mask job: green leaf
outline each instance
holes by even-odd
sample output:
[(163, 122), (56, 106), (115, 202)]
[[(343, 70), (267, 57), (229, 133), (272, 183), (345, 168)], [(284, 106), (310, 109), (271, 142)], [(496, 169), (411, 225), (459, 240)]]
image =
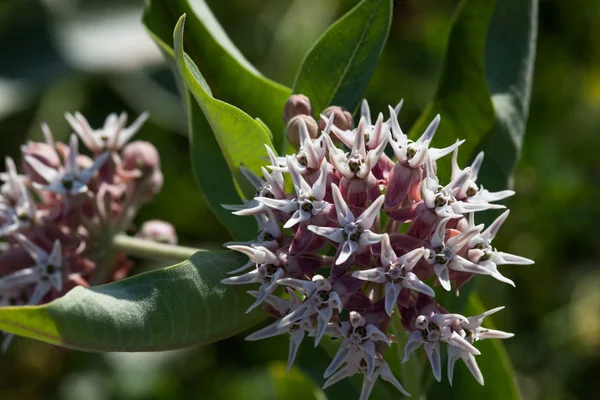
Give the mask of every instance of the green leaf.
[(513, 169), (520, 154), (528, 116), (536, 48), (538, 8), (538, 0), (505, 0), (497, 2), (487, 35), (485, 61), (487, 82), (492, 95), (492, 101), (496, 116), (496, 123), (491, 131), (485, 137), (478, 149), (485, 151), (486, 159), (481, 172), (481, 180), (492, 190), (500, 190), (509, 186)]
[(480, 140), (492, 127), (495, 120), (494, 111), (485, 77), (484, 64), (484, 53), (487, 29), (495, 4), (495, 0), (463, 0), (459, 5), (453, 20), (441, 74), (435, 94), (431, 102), (411, 129), (409, 136), (413, 138), (420, 136), (436, 114), (441, 114), (441, 121), (434, 138), (435, 147), (444, 147), (453, 143), (458, 139), (467, 139), (461, 146), (459, 152), (461, 162), (468, 159)]
[(391, 26), (392, 14), (392, 0), (363, 0), (328, 29), (310, 49), (299, 70), (293, 86), (293, 92), (303, 94), (309, 97), (317, 115), (330, 105), (339, 105), (353, 112), (358, 106), (365, 88), (370, 79), (385, 44)]
[[(459, 162), (463, 164), (474, 157), (482, 149), (486, 154), (479, 180), (489, 189), (496, 190), (508, 187), (514, 166), (519, 156), (528, 114), (535, 50), (537, 26), (537, 0), (463, 0), (456, 11), (449, 39), (440, 80), (433, 99), (411, 130), (410, 134), (413, 138), (421, 134), (428, 123), (439, 113), (442, 118), (435, 140), (439, 147), (448, 145), (459, 139), (466, 139), (459, 152)], [(442, 170), (447, 170), (445, 163), (440, 163)]]
[(243, 218), (233, 215), (230, 211), (223, 208), (221, 204), (241, 204), (242, 200), (235, 186), (232, 174), (209, 124), (201, 108), (191, 95), (179, 73), (172, 47), (151, 32), (148, 33), (159, 47), (172, 69), (176, 79), (186, 112), (190, 143), (190, 153), (195, 179), (211, 210), (235, 239), (246, 239), (252, 237), (257, 229), (255, 221), (250, 218)]
[(10, 307), (0, 308), (0, 330), (68, 348), (90, 351), (153, 351), (180, 348), (217, 341), (236, 334), (252, 326), (266, 317), (266, 313), (258, 310), (245, 314), (253, 299), (247, 295), (245, 286), (227, 286), (219, 283), (227, 276), (226, 272), (237, 268), (245, 262), (245, 256), (230, 252), (198, 252), (188, 260), (174, 266), (140, 275), (110, 284), (89, 288), (78, 286), (61, 298), (42, 306)]
[(268, 156), (265, 146), (273, 147), (270, 138), (270, 133), (264, 125), (234, 106), (214, 98), (204, 78), (192, 60), (183, 51), (183, 38), (185, 19), (185, 15), (180, 18), (174, 32), (174, 50), (176, 63), (181, 77), (201, 108), (214, 133), (216, 139), (227, 163), (234, 176), (234, 181), (246, 197), (252, 197), (255, 191), (239, 168), (243, 165), (258, 175)]
[[(475, 358), (485, 379), (485, 386), (481, 386), (472, 376), (462, 361), (457, 361), (454, 373), (453, 386), (451, 387), (446, 383), (434, 384), (427, 398), (448, 400), (455, 399), (475, 399), (484, 398), (488, 400), (520, 400), (521, 396), (516, 381), (516, 376), (501, 340), (490, 339), (477, 342), (476, 347), (483, 353)], [(468, 317), (487, 311), (475, 293), (469, 297), (469, 302), (464, 313)], [(494, 328), (489, 316), (485, 321), (485, 327)]]
[(215, 97), (241, 108), (250, 115), (264, 121), (274, 133), (273, 142), (277, 149), (283, 148), (284, 138), (284, 126), (282, 118), (284, 104), (291, 93), (290, 89), (264, 77), (241, 53), (234, 45), (203, 0), (147, 0), (143, 20), (149, 30), (164, 43), (171, 43), (173, 28), (182, 14), (187, 14), (185, 45), (187, 52), (209, 83)]

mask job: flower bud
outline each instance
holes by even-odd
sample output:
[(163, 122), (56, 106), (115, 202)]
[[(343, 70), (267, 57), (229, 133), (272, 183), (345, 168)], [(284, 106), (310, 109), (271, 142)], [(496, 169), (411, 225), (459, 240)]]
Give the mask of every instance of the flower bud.
[(158, 220), (151, 220), (144, 223), (138, 232), (136, 236), (144, 239), (164, 243), (175, 245), (178, 241), (177, 236), (175, 229), (173, 225), (164, 221)]
[(283, 119), (284, 123), (288, 124), (290, 120), (294, 117), (298, 115), (303, 115), (312, 116), (313, 112), (309, 99), (305, 95), (299, 94), (295, 94), (290, 97), (287, 101), (284, 107), (283, 115)]
[(123, 169), (130, 170), (138, 169), (145, 174), (160, 168), (160, 158), (157, 149), (151, 143), (144, 141), (134, 141), (125, 146), (122, 153)]
[(317, 123), (313, 117), (306, 115), (297, 115), (290, 119), (287, 125), (286, 130), (287, 138), (289, 142), (294, 148), (298, 149), (300, 146), (300, 138), (301, 120), (305, 123), (309, 137), (313, 139), (317, 137), (319, 128)]
[(25, 156), (30, 156), (36, 159), (45, 165), (53, 169), (58, 169), (61, 164), (61, 161), (57, 153), (53, 147), (45, 143), (35, 142), (29, 142), (21, 147), (22, 155), (22, 167), (29, 178), (34, 182), (42, 184), (47, 184), (46, 180), (37, 173), (28, 163)]
[[(353, 118), (350, 112), (343, 108), (338, 106), (330, 106), (321, 113), (329, 119), (333, 115), (334, 119), (333, 124), (337, 127), (342, 130), (351, 130), (354, 126)], [(326, 123), (323, 119), (319, 119), (319, 129), (325, 131)]]

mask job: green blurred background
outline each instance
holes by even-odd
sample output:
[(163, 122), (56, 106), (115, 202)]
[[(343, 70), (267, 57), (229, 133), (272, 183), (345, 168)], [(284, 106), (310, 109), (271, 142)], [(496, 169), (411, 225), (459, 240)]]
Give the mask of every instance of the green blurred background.
[[(507, 304), (507, 309), (495, 318), (496, 325), (518, 335), (506, 343), (525, 399), (596, 399), (600, 390), (600, 238), (595, 229), (600, 220), (600, 45), (600, 2), (581, 0), (541, 0), (538, 47), (530, 115), (522, 156), (513, 182), (517, 194), (507, 203), (512, 213), (495, 242), (499, 249), (535, 259), (535, 266), (504, 266), (503, 273), (516, 282), (516, 289), (492, 280), (478, 280), (477, 285), (487, 308)], [(28, 139), (41, 139), (40, 122), (47, 121), (58, 138), (69, 134), (63, 112), (79, 110), (98, 126), (109, 112), (127, 110), (132, 117), (147, 109), (153, 115), (137, 138), (151, 141), (160, 149), (166, 185), (154, 203), (144, 207), (137, 221), (156, 218), (173, 222), (184, 244), (226, 241), (227, 234), (208, 210), (192, 179), (183, 116), (169, 71), (141, 25), (142, 1), (26, 0), (0, 0), (0, 154), (18, 157), (19, 145)], [(171, 399), (175, 398), (272, 399), (323, 399), (323, 392), (312, 390), (310, 362), (326, 362), (323, 355), (308, 344), (301, 349), (299, 367), (286, 377), (287, 337), (245, 344), (242, 335), (210, 346), (155, 354), (90, 354), (64, 351), (24, 339), (15, 340), (7, 354), (0, 355), (0, 399)], [(209, 5), (236, 45), (266, 76), (290, 86), (304, 53), (330, 23), (354, 5), (356, 0), (207, 0)], [(373, 111), (382, 111), (402, 98), (406, 101), (399, 121), (408, 129), (431, 98), (440, 69), (455, 0), (397, 0), (390, 38), (366, 94)]]

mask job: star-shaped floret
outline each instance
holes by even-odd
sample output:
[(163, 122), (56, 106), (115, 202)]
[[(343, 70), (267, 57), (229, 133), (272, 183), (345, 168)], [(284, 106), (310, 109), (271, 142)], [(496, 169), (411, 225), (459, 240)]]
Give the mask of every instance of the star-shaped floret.
[[(488, 270), (490, 275), (496, 279), (514, 286), (514, 282), (501, 274), (498, 270), (498, 265), (504, 265), (508, 264), (519, 265), (529, 265), (534, 264), (534, 261), (523, 257), (498, 251), (491, 245), (501, 226), (509, 215), (510, 210), (507, 210), (502, 214), (484, 231), (474, 236), (469, 240), (467, 256), (469, 260), (483, 267)], [(474, 219), (474, 215), (470, 213), (469, 220), (469, 228), (475, 227)]]
[(35, 285), (34, 290), (28, 301), (29, 305), (38, 304), (47, 293), (53, 288), (57, 291), (61, 291), (63, 286), (63, 274), (62, 251), (60, 242), (56, 240), (53, 245), (51, 252), (48, 253), (21, 234), (15, 234), (14, 237), (18, 242), (29, 254), (34, 261), (34, 265), (24, 268), (3, 276), (0, 280), (0, 292), (8, 292), (23, 288), (29, 285)]
[(367, 365), (366, 374), (370, 379), (376, 367), (376, 342), (380, 341), (385, 343), (389, 346), (390, 342), (387, 336), (373, 324), (368, 324), (363, 316), (359, 313), (351, 310), (348, 320), (341, 323), (340, 330), (340, 336), (343, 340), (336, 354), (324, 374), (326, 378), (332, 375), (343, 363), (355, 358), (357, 352)]
[[(484, 153), (482, 150), (477, 156), (469, 168), (470, 168), (470, 173), (468, 178), (456, 192), (455, 197), (459, 200), (469, 203), (481, 203), (486, 204), (490, 202), (502, 200), (515, 194), (515, 192), (511, 190), (504, 190), (497, 192), (490, 192), (481, 186), (479, 188), (476, 183), (479, 171), (483, 162), (484, 157)], [(458, 147), (454, 151), (452, 158), (452, 165), (451, 180), (455, 180), (459, 178), (464, 171), (458, 165), (457, 159), (458, 155)]]
[(272, 294), (278, 286), (277, 281), (285, 276), (285, 271), (281, 266), (282, 262), (280, 257), (284, 256), (283, 252), (280, 256), (275, 254), (265, 247), (261, 246), (230, 245), (229, 249), (241, 252), (247, 255), (256, 266), (254, 270), (238, 276), (228, 278), (221, 280), (221, 284), (230, 284), (234, 285), (254, 283), (260, 283), (258, 299), (247, 309), (246, 313), (248, 313), (260, 305), (268, 295)]
[[(377, 124), (373, 124), (371, 118), (370, 111), (367, 100), (363, 99), (361, 106), (361, 117), (363, 117), (365, 121), (365, 127), (363, 132), (366, 150), (371, 150), (380, 147), (381, 143), (388, 140), (386, 137), (388, 133), (391, 120), (384, 121), (383, 125), (383, 129), (376, 129)], [(337, 128), (335, 125), (331, 127), (331, 132), (335, 134), (344, 144), (350, 148), (352, 147), (356, 139), (356, 129), (344, 130)], [(396, 118), (402, 107), (403, 101), (401, 100), (393, 110), (393, 118)]]
[(422, 183), (421, 187), (424, 203), (431, 210), (440, 218), (450, 217), (451, 218), (462, 218), (464, 214), (472, 212), (494, 209), (505, 208), (505, 206), (487, 203), (469, 203), (458, 199), (456, 195), (467, 181), (469, 179), (471, 172), (470, 168), (466, 168), (454, 179), (447, 186), (440, 186), (438, 178), (435, 174), (432, 161), (429, 160), (425, 163), (427, 172), (427, 176)]
[(373, 135), (382, 138), (378, 147), (367, 151), (365, 147), (365, 135), (366, 123), (364, 118), (361, 118), (354, 138), (354, 142), (351, 150), (349, 154), (337, 148), (329, 136), (325, 134), (323, 136), (326, 140), (330, 161), (334, 168), (344, 177), (348, 179), (356, 178), (365, 179), (370, 175), (373, 168), (377, 163), (384, 150), (388, 140), (387, 136), (387, 132), (381, 133), (388, 128), (383, 125), (383, 117), (380, 113), (374, 128)]
[(368, 367), (365, 361), (357, 351), (352, 359), (348, 359), (344, 367), (330, 377), (324, 384), (323, 390), (347, 377), (353, 376), (357, 373), (364, 373), (362, 390), (361, 391), (360, 400), (366, 400), (368, 399), (378, 377), (380, 377), (384, 380), (389, 382), (405, 396), (411, 396), (394, 376), (389, 366), (380, 353), (376, 353), (375, 366), (374, 372), (370, 375), (367, 375)]
[(375, 282), (376, 283), (385, 284), (385, 309), (387, 314), (391, 316), (397, 300), (402, 289), (413, 290), (423, 293), (432, 297), (435, 296), (435, 292), (418, 278), (412, 271), (417, 262), (426, 254), (426, 250), (422, 247), (413, 250), (399, 257), (395, 253), (391, 246), (389, 237), (386, 233), (382, 242), (381, 253), (381, 265), (383, 266), (365, 270), (353, 272), (352, 276), (358, 279)]
[(430, 313), (429, 315), (418, 315), (414, 322), (415, 329), (411, 334), (405, 346), (404, 353), (403, 363), (408, 361), (412, 353), (423, 345), (430, 362), (434, 376), (437, 381), (441, 381), (441, 369), (440, 342), (444, 342), (450, 347), (455, 347), (470, 354), (477, 355), (481, 354), (478, 350), (461, 335), (455, 331), (454, 327), (462, 321), (468, 320), (464, 316), (457, 314), (452, 314)]
[(297, 163), (292, 157), (288, 156), (287, 161), (288, 168), (292, 179), (297, 197), (293, 199), (275, 199), (264, 197), (256, 197), (255, 199), (269, 207), (292, 215), (290, 219), (284, 224), (284, 228), (290, 228), (299, 223), (306, 223), (314, 216), (319, 215), (330, 204), (324, 200), (326, 192), (327, 178), (328, 169), (327, 162), (324, 158), (321, 163), (319, 176), (312, 187), (305, 181), (298, 168)]
[[(239, 168), (240, 170), (257, 191), (256, 197), (276, 199), (281, 199), (285, 198), (285, 186), (283, 174), (278, 171), (269, 172), (265, 167), (260, 168), (264, 177), (264, 181), (256, 175), (250, 170), (243, 166)], [(233, 214), (242, 216), (246, 216), (260, 214), (266, 212), (268, 208), (265, 204), (253, 198), (252, 200), (243, 205), (221, 205), (226, 209), (234, 211)], [(272, 165), (278, 165), (278, 158), (269, 146), (265, 145), (270, 161)]]
[(36, 207), (34, 202), (22, 179), (18, 176), (15, 163), (10, 157), (6, 157), (6, 166), (7, 172), (2, 177), (6, 182), (10, 189), (11, 197), (10, 201), (1, 201), (2, 197), (0, 195), (0, 236), (3, 236), (26, 229), (30, 228), (35, 219), (36, 213)]
[(322, 227), (309, 224), (308, 229), (317, 234), (327, 238), (337, 243), (341, 244), (341, 251), (335, 262), (338, 266), (346, 261), (362, 247), (381, 242), (383, 239), (384, 235), (375, 233), (370, 230), (375, 220), (378, 215), (384, 200), (384, 195), (379, 196), (357, 219), (354, 215), (344, 200), (338, 187), (334, 183), (331, 186), (339, 227)]
[(88, 191), (87, 185), (97, 171), (109, 157), (110, 153), (105, 152), (97, 156), (93, 163), (89, 168), (83, 169), (80, 168), (77, 161), (78, 154), (78, 141), (76, 135), (71, 135), (69, 146), (69, 153), (65, 163), (64, 167), (59, 170), (54, 169), (47, 166), (32, 156), (26, 156), (25, 158), (31, 167), (42, 177), (49, 183), (46, 185), (40, 185), (34, 182), (34, 186), (40, 189), (54, 192), (66, 196), (74, 196)]
[(96, 153), (100, 153), (105, 151), (116, 152), (120, 150), (137, 132), (148, 118), (149, 114), (146, 112), (142, 113), (129, 127), (126, 127), (127, 121), (127, 113), (123, 112), (118, 117), (116, 113), (111, 113), (105, 120), (103, 128), (93, 129), (83, 115), (76, 111), (75, 114), (66, 113), (65, 117), (75, 132), (81, 139), (87, 148)]
[[(475, 316), (470, 317), (465, 320), (460, 321), (459, 325), (455, 325), (453, 329), (467, 341), (472, 344), (477, 341), (490, 338), (497, 339), (506, 339), (514, 336), (513, 334), (497, 330), (482, 328), (481, 325), (484, 318), (497, 312), (505, 308), (503, 307), (498, 307)], [(448, 380), (452, 385), (454, 365), (456, 361), (461, 358), (475, 379), (482, 385), (484, 385), (484, 379), (473, 354), (458, 347), (448, 346)]]
[(439, 113), (429, 125), (421, 137), (415, 142), (409, 139), (403, 132), (399, 126), (395, 110), (390, 107), (390, 116), (391, 128), (389, 141), (396, 156), (399, 162), (413, 168), (419, 168), (426, 164), (427, 160), (435, 161), (448, 154), (465, 141), (459, 141), (448, 147), (442, 149), (428, 148), (431, 142), (438, 126), (440, 122), (440, 118)]
[(431, 250), (427, 261), (434, 266), (434, 272), (443, 288), (449, 291), (451, 288), (449, 274), (449, 270), (479, 274), (489, 275), (490, 273), (487, 269), (464, 258), (458, 254), (463, 247), (481, 230), (482, 226), (473, 227), (468, 230), (446, 240), (446, 226), (450, 218), (444, 218), (438, 225), (431, 239)]
[(315, 336), (315, 347), (317, 346), (325, 332), (329, 322), (333, 316), (334, 309), (341, 313), (343, 307), (341, 299), (339, 295), (334, 289), (331, 282), (320, 275), (315, 275), (311, 281), (292, 278), (283, 278), (278, 281), (279, 284), (290, 287), (300, 292), (306, 297), (305, 301), (294, 310), (282, 318), (278, 323), (278, 327), (281, 328), (294, 324), (301, 324), (303, 321), (308, 322), (313, 315), (317, 314), (317, 328)]
[[(298, 350), (305, 336), (306, 331), (310, 333), (314, 330), (310, 321), (305, 320), (282, 327), (279, 326), (280, 321), (278, 320), (268, 326), (247, 336), (244, 340), (252, 341), (259, 340), (287, 333), (290, 335), (290, 341), (287, 368), (288, 373), (295, 359)], [(290, 288), (286, 288), (289, 296), (289, 300), (285, 300), (275, 296), (270, 295), (265, 298), (265, 302), (269, 304), (283, 316), (288, 314), (299, 307), (301, 301), (295, 291)], [(258, 298), (261, 293), (254, 291), (249, 291), (251, 295)]]

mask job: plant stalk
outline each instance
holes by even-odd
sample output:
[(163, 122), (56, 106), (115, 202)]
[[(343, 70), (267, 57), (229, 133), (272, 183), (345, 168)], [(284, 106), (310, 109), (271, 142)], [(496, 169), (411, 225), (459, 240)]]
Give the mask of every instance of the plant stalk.
[(113, 243), (113, 247), (114, 251), (121, 251), (130, 256), (151, 260), (159, 259), (172, 261), (175, 260), (182, 261), (190, 257), (197, 252), (207, 250), (182, 246), (166, 244), (129, 236), (125, 234), (121, 233), (114, 236)]

